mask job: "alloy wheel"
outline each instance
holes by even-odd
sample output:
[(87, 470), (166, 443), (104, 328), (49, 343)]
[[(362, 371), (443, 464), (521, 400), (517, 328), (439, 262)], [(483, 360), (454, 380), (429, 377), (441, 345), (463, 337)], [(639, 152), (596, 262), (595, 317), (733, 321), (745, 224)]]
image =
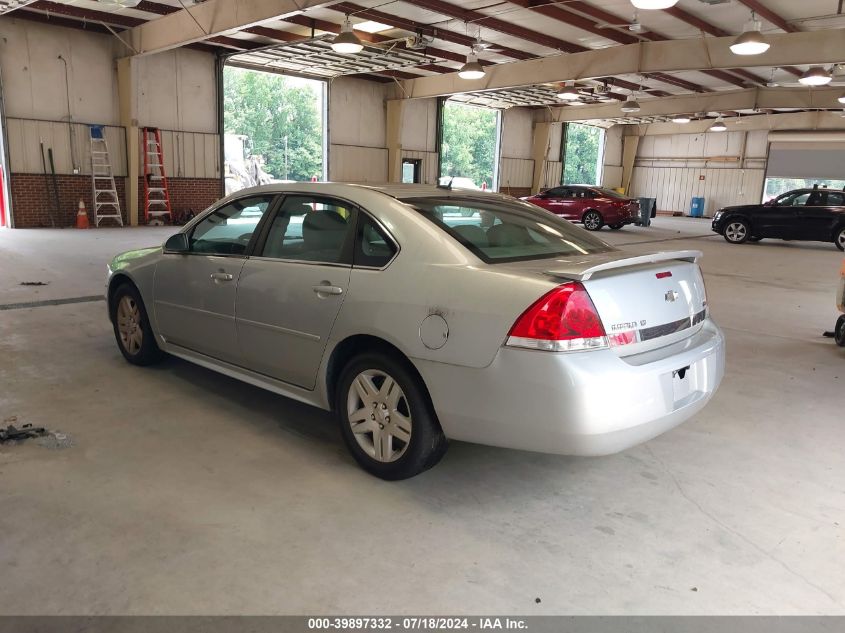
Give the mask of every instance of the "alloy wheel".
[(583, 220), (584, 226), (589, 230), (598, 230), (601, 225), (601, 218), (598, 213), (594, 212), (589, 212), (584, 216)]
[(726, 227), (725, 232), (725, 237), (731, 242), (739, 243), (745, 239), (747, 235), (747, 228), (745, 224), (741, 222), (733, 222)]
[(835, 244), (840, 250), (845, 251), (845, 227), (837, 233), (835, 240)]
[(127, 353), (134, 356), (140, 351), (143, 341), (143, 329), (141, 323), (141, 317), (140, 308), (137, 302), (129, 295), (124, 295), (119, 301), (116, 315), (118, 330), (120, 337), (121, 343)]
[(360, 372), (351, 383), (347, 397), (347, 419), (355, 439), (361, 448), (374, 460), (385, 463), (396, 461), (404, 455), (410, 443), (413, 423), (408, 400), (403, 390), (395, 379), (381, 370), (371, 369)]

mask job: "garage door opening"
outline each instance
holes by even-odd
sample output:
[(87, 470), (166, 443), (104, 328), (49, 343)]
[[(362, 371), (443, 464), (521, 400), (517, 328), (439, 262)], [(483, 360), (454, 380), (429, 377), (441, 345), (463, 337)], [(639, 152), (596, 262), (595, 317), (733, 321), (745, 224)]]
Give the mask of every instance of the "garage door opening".
[(225, 66), (223, 72), (223, 115), (226, 194), (260, 184), (284, 181), (301, 181), (324, 180), (326, 171), (326, 85), (323, 81)]
[(602, 181), (603, 161), (605, 141), (605, 130), (598, 127), (575, 123), (568, 123), (565, 128), (561, 156), (563, 167), (561, 184), (575, 184), (600, 185)]
[(768, 137), (770, 141), (763, 200), (767, 201), (794, 189), (818, 187), (842, 190), (845, 185), (841, 168), (845, 161), (845, 134), (838, 132), (820, 132), (771, 132)]
[(447, 100), (443, 105), (441, 113), (440, 172), (439, 184), (447, 184), (451, 181), (454, 187), (496, 190), (498, 184), (498, 161), (501, 124), (501, 112), (493, 109), (466, 105)]

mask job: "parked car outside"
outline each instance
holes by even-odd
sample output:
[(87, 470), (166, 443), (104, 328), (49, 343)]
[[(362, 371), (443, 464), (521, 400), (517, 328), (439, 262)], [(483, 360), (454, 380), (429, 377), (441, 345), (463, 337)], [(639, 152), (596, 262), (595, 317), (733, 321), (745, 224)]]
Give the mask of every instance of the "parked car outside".
[(712, 230), (724, 236), (727, 241), (734, 244), (759, 241), (765, 238), (832, 242), (841, 250), (845, 250), (845, 192), (820, 188), (792, 190), (762, 204), (733, 206), (720, 209), (713, 217)]
[(596, 231), (606, 225), (615, 231), (638, 220), (640, 207), (638, 200), (630, 198), (606, 188), (583, 185), (566, 185), (546, 190), (533, 196), (525, 197), (521, 199), (543, 208), (572, 222), (582, 223), (587, 230)]
[(150, 365), (167, 353), (283, 395), (336, 413), (345, 443), (361, 467), (386, 480), (413, 476), (438, 462), (451, 439), (526, 450), (573, 455), (603, 455), (618, 452), (665, 432), (699, 412), (715, 393), (724, 372), (724, 336), (711, 318), (696, 250), (633, 255), (615, 248), (578, 227), (534, 206), (497, 193), (454, 191), (419, 185), (364, 186), (328, 182), (264, 186), (237, 192), (211, 207), (158, 247), (123, 253), (110, 262), (106, 291), (108, 311), (120, 351), (131, 364)]

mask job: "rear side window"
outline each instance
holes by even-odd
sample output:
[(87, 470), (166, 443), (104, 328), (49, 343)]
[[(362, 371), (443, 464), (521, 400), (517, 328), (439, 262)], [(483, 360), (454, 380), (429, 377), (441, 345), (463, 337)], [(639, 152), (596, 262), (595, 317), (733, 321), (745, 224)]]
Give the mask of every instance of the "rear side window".
[(845, 194), (838, 192), (828, 192), (827, 195), (826, 206), (845, 206)]
[(490, 263), (573, 256), (609, 252), (616, 249), (586, 231), (535, 206), (517, 201), (483, 200), (468, 198), (453, 197), (444, 199), (430, 198), (420, 198), (403, 200), (466, 247), (483, 261)]
[(358, 232), (356, 238), (354, 254), (354, 265), (360, 267), (368, 267), (381, 268), (387, 265), (396, 253), (396, 248), (392, 242), (368, 215), (361, 214), (358, 224)]

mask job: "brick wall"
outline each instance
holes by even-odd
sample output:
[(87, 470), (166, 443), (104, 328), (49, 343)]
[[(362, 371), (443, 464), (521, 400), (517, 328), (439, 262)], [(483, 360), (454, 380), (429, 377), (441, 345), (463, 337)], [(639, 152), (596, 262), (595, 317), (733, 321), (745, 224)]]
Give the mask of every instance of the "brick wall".
[[(10, 177), (10, 187), (16, 228), (38, 228), (51, 226), (51, 212), (55, 217), (55, 227), (65, 227), (74, 226), (80, 198), (84, 200), (89, 213), (89, 222), (93, 223), (92, 193), (90, 176), (78, 175), (56, 175), (59, 203), (59, 209), (57, 213), (52, 186), (52, 175), (12, 173)], [(127, 218), (126, 213), (125, 178), (114, 178), (121, 206), (121, 210), (125, 223)], [(103, 220), (100, 226), (117, 225), (113, 220)]]
[[(52, 177), (41, 174), (12, 173), (10, 179), (10, 186), (16, 228), (38, 228), (51, 226), (50, 212), (54, 213), (57, 227), (75, 226), (79, 198), (84, 199), (89, 215), (89, 222), (93, 225), (91, 177), (82, 175), (56, 175), (60, 211), (56, 214), (52, 185)], [(172, 210), (177, 217), (181, 217), (188, 211), (199, 213), (224, 195), (220, 179), (208, 178), (169, 178), (169, 182)], [(115, 181), (124, 221), (128, 225), (126, 199), (126, 179), (118, 177)], [(139, 178), (139, 196), (141, 206), (143, 197), (143, 183)], [(113, 220), (104, 220), (100, 226), (116, 225)], [(143, 224), (143, 212), (141, 208), (139, 221)]]

